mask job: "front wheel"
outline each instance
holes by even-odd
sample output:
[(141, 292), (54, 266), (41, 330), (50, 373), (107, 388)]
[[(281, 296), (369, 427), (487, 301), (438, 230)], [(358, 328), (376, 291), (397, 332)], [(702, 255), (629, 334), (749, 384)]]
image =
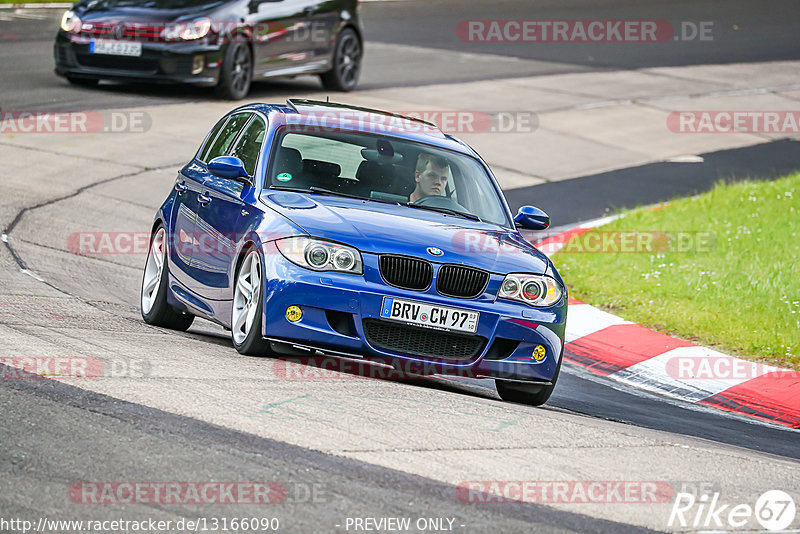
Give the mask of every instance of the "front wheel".
[(234, 290), (232, 317), (232, 334), (233, 344), (239, 353), (254, 356), (262, 356), (270, 354), (269, 343), (262, 338), (262, 315), (264, 307), (264, 281), (262, 265), (260, 256), (256, 249), (251, 249), (245, 256), (237, 271)]
[(217, 95), (222, 98), (232, 100), (238, 100), (244, 98), (249, 92), (252, 79), (252, 56), (249, 47), (244, 43), (231, 43), (226, 50), (221, 68), (220, 76), (216, 91)]
[(540, 406), (546, 403), (554, 391), (560, 371), (561, 365), (560, 359), (555, 373), (551, 381), (551, 385), (544, 385), (533, 383), (524, 383), (520, 382), (506, 381), (499, 379), (495, 380), (497, 391), (502, 400), (506, 401), (535, 406)]
[(194, 320), (194, 315), (180, 312), (171, 307), (167, 302), (168, 280), (167, 251), (168, 242), (165, 228), (161, 224), (153, 236), (150, 246), (143, 276), (140, 304), (141, 314), (145, 322), (151, 325), (182, 331), (187, 330)]
[(363, 52), (361, 43), (355, 31), (349, 28), (345, 28), (340, 33), (337, 39), (331, 70), (320, 75), (323, 87), (328, 90), (348, 92), (353, 90), (357, 85), (360, 73)]

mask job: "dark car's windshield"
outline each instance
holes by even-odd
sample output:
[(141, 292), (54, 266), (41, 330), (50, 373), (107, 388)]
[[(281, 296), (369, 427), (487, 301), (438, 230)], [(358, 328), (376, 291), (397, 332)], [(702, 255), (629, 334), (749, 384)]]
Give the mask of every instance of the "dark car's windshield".
[(326, 193), (395, 203), (457, 215), (501, 225), (508, 225), (509, 221), (501, 199), (484, 169), (476, 160), (468, 156), (432, 146), (381, 135), (348, 132), (314, 133), (284, 131), (278, 134), (277, 146), (266, 182), (269, 187), (310, 191), (322, 189)]
[(167, 10), (209, 6), (222, 3), (218, 1), (206, 0), (99, 0), (98, 2), (89, 2), (89, 7), (96, 10), (117, 8), (124, 7), (130, 7), (160, 9)]

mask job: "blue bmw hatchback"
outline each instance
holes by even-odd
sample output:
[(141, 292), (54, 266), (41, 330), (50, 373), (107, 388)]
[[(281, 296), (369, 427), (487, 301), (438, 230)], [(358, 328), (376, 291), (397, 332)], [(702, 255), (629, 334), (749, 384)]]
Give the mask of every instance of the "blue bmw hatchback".
[(552, 395), (561, 367), (567, 307), (566, 287), (550, 260), (522, 237), (518, 228), (542, 230), (550, 224), (546, 213), (526, 205), (513, 217), (489, 168), (469, 146), (426, 122), (385, 112), (306, 100), (289, 100), (287, 105), (250, 104), (230, 112), (213, 127), (193, 159), (179, 173), (173, 190), (156, 214), (141, 290), (141, 309), (144, 320), (151, 325), (186, 330), (197, 315), (231, 329), (234, 347), (243, 354), (302, 353), (361, 358), (419, 372), (495, 379), (499, 395), (505, 400), (541, 406)]

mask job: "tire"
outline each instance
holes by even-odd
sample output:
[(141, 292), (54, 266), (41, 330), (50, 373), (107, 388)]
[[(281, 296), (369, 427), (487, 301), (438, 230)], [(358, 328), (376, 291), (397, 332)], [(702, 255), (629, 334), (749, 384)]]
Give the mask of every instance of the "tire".
[(499, 379), (495, 380), (497, 391), (502, 400), (506, 401), (534, 406), (540, 406), (544, 404), (548, 401), (554, 390), (560, 373), (561, 363), (560, 359), (555, 374), (551, 381), (551, 385), (506, 381)]
[(73, 76), (67, 76), (67, 79), (70, 84), (80, 86), (86, 87), (90, 87), (97, 86), (99, 82), (99, 79), (77, 77)]
[(150, 325), (182, 331), (187, 330), (194, 320), (194, 316), (174, 309), (167, 303), (168, 279), (167, 248), (168, 244), (166, 233), (163, 225), (159, 225), (151, 240), (143, 276), (140, 298), (140, 307), (142, 316), (145, 322)]
[(270, 348), (269, 342), (262, 338), (262, 317), (264, 306), (264, 283), (263, 268), (260, 256), (256, 248), (250, 248), (244, 253), (243, 258), (236, 270), (234, 284), (231, 328), (233, 345), (239, 353), (252, 356), (267, 356), (272, 354)]
[(320, 75), (323, 87), (328, 90), (334, 91), (347, 92), (354, 90), (357, 85), (360, 74), (363, 51), (361, 42), (354, 30), (345, 27), (338, 35), (331, 70)]
[(216, 94), (221, 98), (231, 100), (239, 100), (247, 96), (249, 92), (252, 79), (253, 66), (252, 65), (252, 55), (250, 49), (246, 43), (237, 42), (229, 44), (226, 50), (221, 68), (220, 76), (216, 90)]

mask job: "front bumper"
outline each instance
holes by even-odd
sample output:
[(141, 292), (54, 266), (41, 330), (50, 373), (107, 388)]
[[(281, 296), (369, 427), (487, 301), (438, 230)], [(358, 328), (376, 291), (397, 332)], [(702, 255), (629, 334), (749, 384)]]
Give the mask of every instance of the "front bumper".
[[(187, 83), (204, 86), (212, 86), (217, 85), (224, 51), (223, 45), (200, 42), (171, 43), (157, 42), (142, 42), (142, 54), (139, 58), (91, 53), (89, 41), (59, 31), (54, 44), (55, 73), (59, 75), (87, 78), (127, 81), (144, 81), (154, 83)], [(202, 56), (203, 68), (198, 72), (194, 71), (195, 61)]]
[[(488, 377), (540, 382), (548, 382), (553, 379), (562, 354), (566, 317), (566, 294), (560, 305), (544, 309), (536, 309), (524, 305), (491, 298), (504, 277), (493, 275), (484, 295), (476, 299), (455, 299), (437, 294), (434, 285), (428, 291), (408, 291), (387, 285), (380, 278), (377, 255), (363, 254), (365, 272), (363, 276), (335, 273), (318, 273), (295, 266), (280, 254), (273, 243), (267, 243), (264, 248), (266, 283), (262, 325), (264, 338), (334, 353), (353, 354), (406, 369), (424, 369), (428, 372), (483, 378)], [(379, 321), (383, 298), (388, 296), (477, 311), (481, 313), (476, 335), (486, 341), (477, 354), (468, 358), (457, 360), (410, 354), (377, 345), (365, 332), (365, 322)], [(291, 305), (302, 308), (302, 318), (294, 323), (287, 318), (286, 311)], [(545, 346), (546, 354), (539, 362), (533, 355), (534, 347)], [(417, 329), (420, 334), (430, 334), (431, 330)]]

